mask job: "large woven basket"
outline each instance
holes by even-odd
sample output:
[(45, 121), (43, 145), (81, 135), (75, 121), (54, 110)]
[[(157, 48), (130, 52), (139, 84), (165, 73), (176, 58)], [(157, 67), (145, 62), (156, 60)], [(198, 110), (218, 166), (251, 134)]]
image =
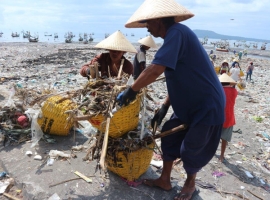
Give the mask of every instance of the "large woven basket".
[(49, 98), (45, 101), (45, 102), (41, 109), (42, 111), (42, 118), (38, 118), (38, 123), (44, 133), (49, 134), (64, 136), (68, 136), (70, 128), (74, 125), (72, 123), (68, 124), (67, 122), (68, 114), (63, 113), (65, 112), (65, 111), (74, 109), (76, 107), (74, 103), (70, 100), (67, 99), (58, 103), (58, 101), (62, 99), (64, 97), (58, 96), (53, 96)]
[[(117, 138), (120, 137), (126, 133), (137, 128), (139, 121), (139, 116), (141, 101), (141, 95), (137, 95), (136, 99), (127, 106), (123, 106), (113, 114), (113, 116), (110, 121), (109, 132), (109, 136), (113, 138)], [(104, 133), (106, 128), (106, 118), (104, 115), (100, 114), (88, 120), (92, 125), (92, 126), (96, 128), (100, 131)]]
[(124, 155), (124, 152), (117, 152), (116, 158), (117, 158), (115, 161), (113, 156), (107, 154), (106, 159), (106, 164), (108, 169), (114, 173), (128, 180), (129, 181), (133, 181), (139, 178), (142, 174), (146, 172), (150, 164), (153, 154), (154, 143), (151, 143), (146, 147), (139, 149), (139, 150), (127, 153), (127, 155)]

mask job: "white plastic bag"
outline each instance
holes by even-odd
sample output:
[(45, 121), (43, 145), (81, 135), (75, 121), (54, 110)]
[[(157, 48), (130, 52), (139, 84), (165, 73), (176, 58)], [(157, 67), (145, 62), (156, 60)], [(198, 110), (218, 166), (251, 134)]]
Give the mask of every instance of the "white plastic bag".
[(97, 129), (93, 127), (89, 121), (87, 120), (83, 120), (78, 122), (84, 127), (81, 127), (80, 129), (86, 137), (88, 134), (89, 136), (92, 135), (96, 135), (97, 131)]
[(13, 99), (12, 99), (15, 94), (15, 90), (13, 86), (10, 91), (10, 94), (8, 100), (4, 106), (5, 107), (11, 108), (15, 108), (16, 107), (14, 103)]
[(29, 120), (33, 121), (31, 123), (32, 142), (31, 148), (35, 146), (36, 146), (36, 145), (43, 136), (43, 134), (44, 134), (39, 125), (37, 121), (40, 111), (41, 112), (40, 108), (39, 110), (35, 110), (31, 108), (29, 108), (29, 109), (25, 111), (25, 113), (29, 119)]

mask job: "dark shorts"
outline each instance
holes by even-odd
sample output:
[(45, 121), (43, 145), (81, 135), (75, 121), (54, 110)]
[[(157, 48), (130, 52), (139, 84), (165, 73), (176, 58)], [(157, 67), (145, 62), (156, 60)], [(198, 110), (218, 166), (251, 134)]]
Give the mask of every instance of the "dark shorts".
[[(211, 160), (215, 153), (217, 149), (220, 140), (221, 134), (222, 125), (205, 125), (199, 124), (182, 131), (178, 132), (165, 137), (161, 138), (161, 147), (163, 154), (163, 161), (172, 161), (177, 158), (181, 158), (184, 164), (184, 168), (188, 174), (193, 174), (197, 172)], [(173, 128), (183, 123), (174, 115), (165, 123), (162, 129), (162, 132)]]

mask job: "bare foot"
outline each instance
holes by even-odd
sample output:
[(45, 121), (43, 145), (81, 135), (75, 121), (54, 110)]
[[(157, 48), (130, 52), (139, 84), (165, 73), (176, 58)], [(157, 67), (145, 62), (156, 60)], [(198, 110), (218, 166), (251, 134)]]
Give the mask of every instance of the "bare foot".
[(193, 197), (192, 196), (196, 189), (195, 187), (195, 183), (196, 173), (194, 174), (189, 174), (188, 173), (187, 178), (183, 187), (181, 191), (174, 199), (177, 200), (189, 200)]
[(175, 200), (189, 200), (191, 199), (193, 194), (195, 191), (196, 190), (195, 185), (193, 187), (189, 187), (185, 185), (184, 185), (181, 191), (174, 199)]
[(145, 179), (143, 182), (144, 184), (149, 186), (152, 187), (157, 187), (162, 189), (166, 191), (168, 191), (172, 189), (171, 183), (169, 182), (167, 182), (159, 178), (154, 180)]
[(221, 155), (219, 158), (219, 161), (223, 163), (224, 159), (223, 155), (222, 157)]

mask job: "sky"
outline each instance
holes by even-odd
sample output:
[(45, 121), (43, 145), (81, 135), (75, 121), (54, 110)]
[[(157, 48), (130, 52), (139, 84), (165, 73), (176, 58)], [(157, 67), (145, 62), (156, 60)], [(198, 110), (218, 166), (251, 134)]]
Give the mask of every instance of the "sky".
[[(134, 33), (134, 35), (146, 36), (148, 33), (146, 28), (125, 28), (124, 26), (127, 21), (143, 2), (144, 0), (58, 0), (0, 0), (0, 32), (8, 32), (9, 35), (12, 32), (30, 31), (31, 33), (35, 32), (42, 35), (44, 32), (53, 33), (65, 33), (69, 31), (76, 33), (88, 33), (103, 34), (107, 33), (111, 34), (118, 30), (126, 34)], [(175, 0), (196, 15), (192, 18), (187, 20), (182, 23), (188, 26), (193, 30), (197, 29), (214, 31), (219, 34), (270, 40), (270, 0)]]

